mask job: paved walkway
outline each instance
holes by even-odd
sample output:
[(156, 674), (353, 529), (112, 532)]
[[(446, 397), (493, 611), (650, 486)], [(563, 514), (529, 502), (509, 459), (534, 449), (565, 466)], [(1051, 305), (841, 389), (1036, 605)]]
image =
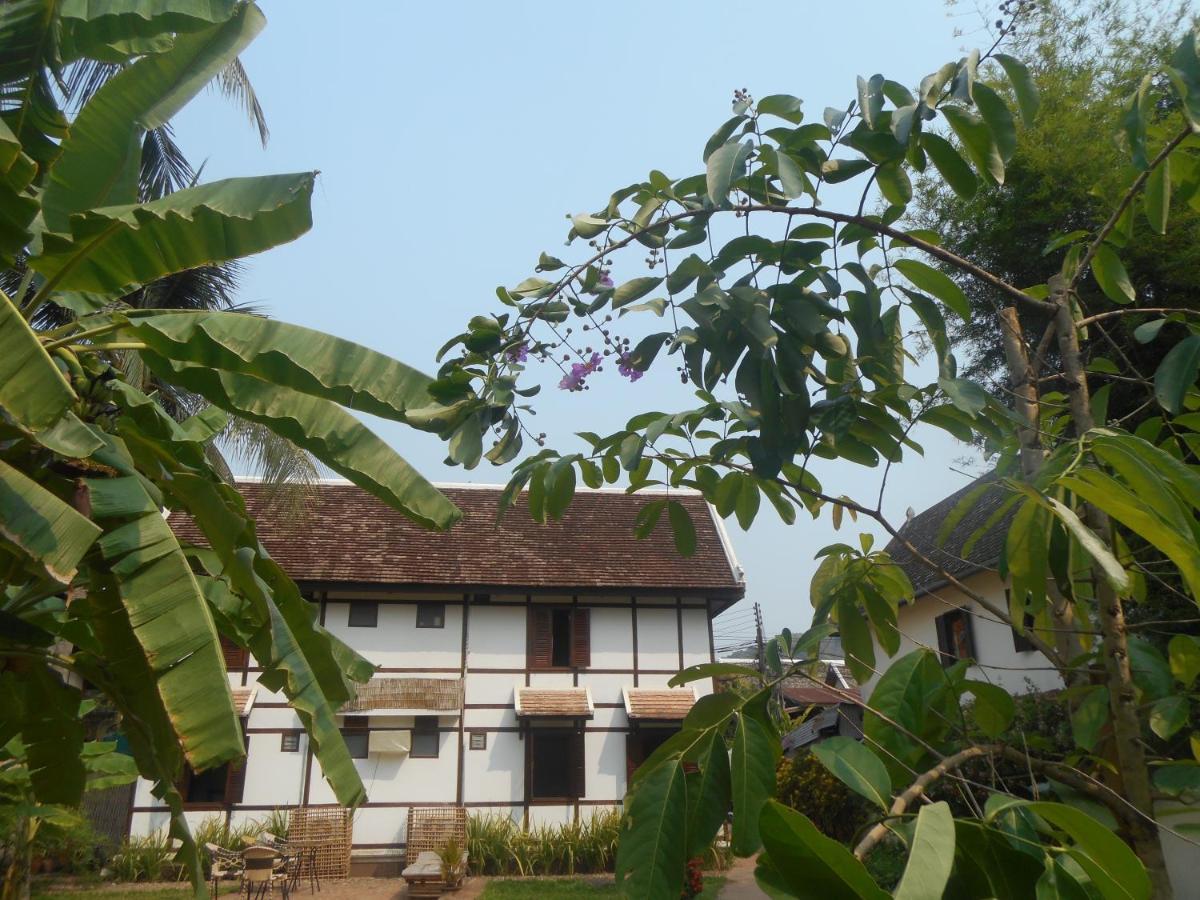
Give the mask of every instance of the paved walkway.
[(734, 863), (726, 873), (726, 882), (719, 896), (719, 900), (760, 900), (769, 896), (757, 886), (754, 876), (755, 859), (736, 859)]

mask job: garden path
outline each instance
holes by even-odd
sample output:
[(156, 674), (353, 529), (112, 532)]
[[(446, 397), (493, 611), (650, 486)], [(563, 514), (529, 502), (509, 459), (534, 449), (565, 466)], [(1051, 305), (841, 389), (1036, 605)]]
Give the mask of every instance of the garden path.
[(756, 884), (754, 874), (756, 862), (754, 858), (748, 859), (736, 859), (730, 869), (725, 872), (726, 882), (719, 896), (719, 900), (761, 900), (768, 897)]

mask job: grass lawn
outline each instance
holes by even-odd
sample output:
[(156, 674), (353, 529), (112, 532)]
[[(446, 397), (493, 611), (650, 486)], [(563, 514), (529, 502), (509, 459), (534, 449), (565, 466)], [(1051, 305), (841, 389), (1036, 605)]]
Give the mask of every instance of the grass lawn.
[[(496, 881), (489, 882), (481, 896), (481, 900), (569, 900), (580, 897), (596, 900), (621, 897), (617, 887), (612, 882), (595, 884), (583, 879), (547, 879), (531, 878)], [(706, 876), (704, 880), (704, 891), (698, 896), (703, 900), (715, 900), (725, 881), (724, 876)]]
[[(184, 882), (177, 885), (153, 887), (148, 886), (122, 885), (76, 889), (57, 887), (39, 889), (35, 882), (32, 891), (32, 900), (112, 900), (123, 897), (136, 898), (140, 900), (179, 900), (190, 895), (190, 885)], [(231, 883), (221, 887), (221, 895), (237, 893), (237, 885)]]

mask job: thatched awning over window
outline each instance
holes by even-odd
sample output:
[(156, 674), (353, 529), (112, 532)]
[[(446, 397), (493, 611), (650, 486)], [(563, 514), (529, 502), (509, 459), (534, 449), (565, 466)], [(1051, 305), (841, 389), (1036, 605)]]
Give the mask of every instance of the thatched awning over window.
[(519, 718), (591, 718), (594, 713), (594, 707), (589, 690), (585, 687), (553, 689), (518, 687), (516, 691), (515, 712)]
[(356, 697), (341, 708), (340, 714), (368, 713), (400, 715), (414, 713), (460, 714), (463, 700), (462, 680), (458, 679), (418, 678), (375, 678), (366, 684), (358, 686)]
[(690, 688), (678, 689), (628, 688), (623, 689), (625, 707), (628, 718), (632, 720), (673, 721), (682, 721), (697, 701), (694, 689)]

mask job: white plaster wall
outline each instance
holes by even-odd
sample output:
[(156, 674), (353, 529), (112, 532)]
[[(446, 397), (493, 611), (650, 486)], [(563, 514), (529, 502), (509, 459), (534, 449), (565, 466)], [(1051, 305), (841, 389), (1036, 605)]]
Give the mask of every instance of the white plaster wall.
[[(1164, 830), (1160, 831), (1168, 874), (1174, 888), (1177, 900), (1200, 900), (1200, 847)], [(1183, 825), (1194, 829), (1200, 825), (1200, 805), (1189, 806), (1172, 802), (1164, 802), (1156, 805), (1156, 818), (1165, 826), (1178, 832)]]
[(516, 732), (489, 732), (487, 736), (487, 748), (483, 750), (470, 750), (469, 746), (464, 752), (464, 800), (469, 801), (490, 801), (495, 802), (507, 800), (522, 802), (524, 795), (524, 743)]
[(562, 825), (573, 821), (575, 805), (539, 805), (530, 807), (529, 814), (529, 823), (531, 827)]
[(531, 672), (529, 678), (531, 687), (552, 689), (569, 688), (574, 686), (574, 678), (572, 672)]
[(493, 674), (468, 671), (464, 685), (465, 701), (468, 704), (486, 703), (491, 704), (501, 703), (510, 704), (514, 703), (514, 689), (518, 676), (506, 673)]
[(524, 668), (526, 659), (526, 620), (525, 607), (476, 605), (470, 608), (468, 623), (468, 668)]
[(352, 839), (354, 844), (394, 844), (403, 842), (407, 819), (408, 807), (391, 807), (379, 808), (363, 807), (355, 811), (353, 822), (353, 834)]
[(579, 685), (588, 687), (591, 693), (593, 703), (623, 703), (622, 688), (632, 686), (632, 673), (614, 674), (594, 674), (584, 670), (579, 673)]
[[(1014, 693), (1023, 693), (1029, 690), (1044, 691), (1062, 687), (1062, 681), (1044, 657), (1035, 651), (1014, 651), (1011, 628), (1006, 624), (998, 621), (972, 601), (964, 602), (964, 597), (952, 590), (944, 590), (917, 599), (914, 603), (900, 607), (897, 625), (903, 637), (895, 659), (923, 646), (938, 649), (935, 618), (956, 607), (965, 607), (971, 612), (974, 643), (979, 666), (970, 667), (969, 677), (997, 684)], [(1003, 583), (995, 573), (980, 573), (963, 583), (1002, 608), (1007, 608)], [(875, 648), (878, 673), (863, 685), (864, 696), (868, 697), (888, 664), (886, 653), (876, 644)]]
[(633, 669), (632, 640), (632, 610), (628, 605), (624, 608), (591, 608), (590, 613), (591, 666), (595, 668), (614, 669)]
[(638, 667), (644, 669), (669, 669), (673, 672), (679, 669), (678, 650), (679, 644), (676, 611), (673, 605), (670, 609), (644, 608), (640, 598), (637, 614), (638, 636)]
[(683, 608), (682, 612), (684, 667), (710, 662), (710, 647), (708, 625), (708, 617), (706, 609)]
[(626, 775), (626, 732), (592, 732), (585, 734), (585, 798), (611, 800), (624, 795)]
[[(303, 774), (307, 751), (307, 736), (301, 734), (299, 752), (284, 752), (280, 751), (281, 735), (277, 733), (250, 734), (242, 801), (245, 805), (267, 805), (278, 806), (299, 804), (302, 800)], [(319, 769), (319, 764), (314, 760), (314, 770)]]
[[(350, 605), (342, 602), (328, 602), (326, 609), (325, 627), (373, 663), (384, 668), (415, 668), (456, 667), (460, 665), (463, 607), (459, 604), (445, 604), (445, 626), (441, 628), (416, 628), (417, 607), (416, 603), (379, 603), (377, 627), (349, 627), (347, 623)], [(430, 597), (428, 602), (442, 602), (439, 598)]]

